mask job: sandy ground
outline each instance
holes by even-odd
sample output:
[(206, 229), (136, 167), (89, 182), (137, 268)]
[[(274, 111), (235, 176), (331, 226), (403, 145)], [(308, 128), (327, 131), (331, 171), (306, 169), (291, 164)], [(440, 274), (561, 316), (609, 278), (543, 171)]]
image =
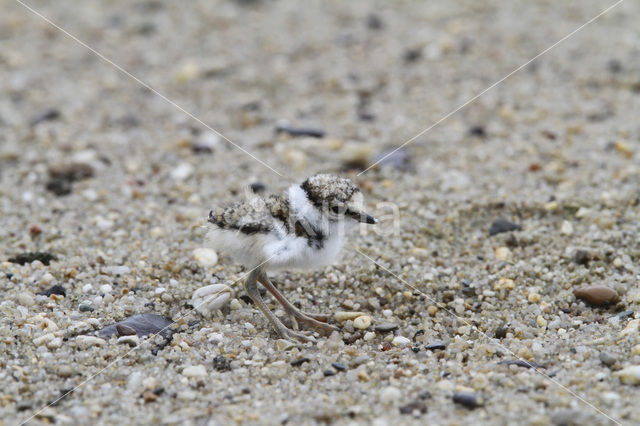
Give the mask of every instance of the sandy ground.
[[(390, 164), (356, 175), (384, 151), (413, 137), (611, 5), (613, 1), (315, 2), (279, 1), (113, 2), (29, 1), (32, 7), (176, 104), (170, 103), (12, 0), (0, 3), (0, 424), (150, 424), (557, 424), (640, 424), (640, 372), (627, 369), (640, 363), (638, 263), (640, 110), (640, 3), (627, 0), (407, 146)], [(272, 278), (290, 298), (309, 312), (363, 311), (374, 323), (361, 332), (346, 320), (343, 335), (319, 336), (316, 346), (282, 343), (259, 312), (242, 297), (242, 269), (220, 254), (214, 265), (193, 254), (206, 245), (204, 224), (209, 208), (242, 197), (248, 183), (260, 182), (274, 192), (317, 171), (344, 174), (362, 186), (370, 211), (383, 217), (396, 204), (400, 221), (383, 220), (377, 232), (355, 233), (338, 264), (316, 271), (285, 271)], [(137, 346), (77, 336), (144, 312), (175, 319), (171, 342), (155, 337), (123, 339)], [(191, 309), (191, 296), (199, 286), (232, 282), (233, 300), (218, 313), (204, 317)], [(619, 302), (598, 308), (576, 299), (573, 291), (591, 285), (607, 286), (619, 294)], [(274, 131), (280, 120), (325, 131), (324, 138), (292, 137)], [(520, 224), (522, 229), (489, 236), (489, 228), (498, 217)], [(176, 107), (185, 109), (269, 166), (264, 166)], [(55, 256), (20, 265), (14, 256), (37, 251)], [(503, 363), (519, 359), (537, 363), (539, 370)], [(66, 294), (37, 295), (57, 284)], [(77, 386), (74, 391), (44, 410), (39, 410)]]

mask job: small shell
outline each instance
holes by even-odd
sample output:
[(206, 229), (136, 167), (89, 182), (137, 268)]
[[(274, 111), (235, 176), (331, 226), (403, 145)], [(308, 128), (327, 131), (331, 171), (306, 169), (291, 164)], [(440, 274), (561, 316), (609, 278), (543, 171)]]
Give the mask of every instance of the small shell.
[(215, 284), (200, 288), (193, 293), (191, 303), (198, 312), (205, 316), (209, 316), (214, 312), (223, 308), (231, 298), (232, 294), (232, 290), (229, 286), (222, 284)]
[(610, 287), (602, 286), (591, 286), (573, 291), (576, 298), (580, 299), (592, 305), (597, 306), (605, 305), (613, 303), (617, 303), (620, 299), (618, 293)]

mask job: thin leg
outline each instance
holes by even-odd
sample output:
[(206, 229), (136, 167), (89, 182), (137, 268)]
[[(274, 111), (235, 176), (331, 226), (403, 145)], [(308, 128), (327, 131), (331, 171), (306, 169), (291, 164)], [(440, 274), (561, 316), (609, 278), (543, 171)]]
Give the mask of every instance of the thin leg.
[(276, 299), (283, 307), (285, 311), (291, 318), (293, 327), (297, 330), (297, 321), (319, 328), (330, 331), (339, 331), (340, 329), (335, 326), (327, 324), (322, 321), (327, 321), (327, 315), (320, 315), (308, 314), (299, 310), (287, 300), (284, 296), (270, 281), (265, 273), (261, 272), (258, 276), (258, 280)]
[(299, 332), (288, 329), (269, 309), (261, 297), (257, 287), (257, 279), (260, 273), (260, 270), (254, 270), (248, 276), (244, 283), (245, 290), (248, 295), (276, 329), (281, 336), (285, 338), (295, 339), (304, 342), (315, 342), (315, 339), (311, 336), (307, 336)]

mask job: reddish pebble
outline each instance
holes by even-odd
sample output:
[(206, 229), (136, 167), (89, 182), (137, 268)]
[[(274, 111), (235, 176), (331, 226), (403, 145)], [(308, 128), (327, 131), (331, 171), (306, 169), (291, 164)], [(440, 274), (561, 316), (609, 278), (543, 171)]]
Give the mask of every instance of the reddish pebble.
[(595, 306), (599, 306), (616, 303), (620, 300), (618, 293), (612, 288), (605, 286), (592, 286), (579, 289), (574, 291), (575, 297)]
[(383, 351), (387, 351), (391, 349), (391, 345), (390, 343), (385, 341), (384, 343), (383, 341), (380, 347), (380, 350)]

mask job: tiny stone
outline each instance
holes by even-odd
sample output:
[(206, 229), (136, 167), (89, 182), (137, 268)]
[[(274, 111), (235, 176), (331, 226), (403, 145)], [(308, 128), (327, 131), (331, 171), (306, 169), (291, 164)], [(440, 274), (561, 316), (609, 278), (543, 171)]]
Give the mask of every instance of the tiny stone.
[(82, 349), (87, 349), (93, 346), (103, 346), (106, 341), (98, 337), (93, 336), (81, 335), (76, 338), (76, 344)]
[(453, 402), (464, 406), (469, 409), (473, 409), (479, 406), (480, 404), (477, 397), (475, 393), (471, 392), (463, 391), (465, 392), (458, 392), (454, 393), (453, 398)]
[(55, 295), (66, 296), (66, 292), (64, 288), (59, 285), (55, 285), (41, 292), (37, 293), (39, 295), (47, 296)]
[(136, 335), (125, 335), (118, 338), (117, 341), (118, 344), (126, 344), (130, 346), (130, 347), (134, 347), (139, 345), (140, 341), (139, 337)]
[(276, 342), (276, 348), (280, 351), (285, 351), (294, 348), (296, 345), (292, 342), (285, 339), (278, 339)]
[(411, 340), (403, 336), (395, 336), (392, 341), (393, 346), (402, 347), (409, 345), (410, 345), (411, 341)]
[(196, 261), (201, 267), (206, 268), (213, 266), (218, 263), (218, 258), (217, 254), (213, 249), (207, 248), (198, 248), (193, 251), (193, 255)]
[(128, 336), (137, 335), (137, 334), (136, 330), (131, 327), (124, 324), (117, 324), (116, 327), (117, 332), (119, 336)]
[(191, 366), (185, 367), (182, 371), (182, 375), (186, 377), (193, 378), (195, 378), (207, 376), (207, 372), (205, 366), (203, 365), (194, 365), (196, 366)]
[(566, 220), (562, 222), (562, 223), (560, 231), (562, 235), (568, 236), (572, 235), (574, 231), (573, 226), (569, 221)]
[(214, 312), (223, 308), (231, 298), (232, 294), (232, 291), (230, 287), (224, 284), (213, 284), (198, 289), (192, 294), (191, 304), (198, 312), (204, 316), (211, 316)]
[(150, 391), (147, 391), (143, 393), (143, 398), (145, 403), (153, 402), (157, 400), (158, 397), (159, 396), (154, 393)]
[(495, 249), (494, 254), (495, 258), (502, 261), (506, 261), (510, 259), (511, 257), (511, 250), (507, 247), (502, 246), (504, 247), (499, 247)]
[(518, 231), (523, 228), (519, 225), (504, 219), (496, 219), (492, 224), (489, 231), (490, 237), (501, 233), (513, 231)]
[(334, 313), (334, 318), (336, 321), (341, 323), (350, 320), (354, 320), (359, 317), (367, 315), (363, 312), (351, 312), (339, 311)]
[(374, 326), (374, 330), (381, 333), (390, 332), (398, 329), (398, 324), (389, 322), (384, 322)]
[(334, 362), (331, 364), (336, 370), (340, 371), (344, 371), (346, 370), (346, 366), (343, 364), (338, 362)]
[(337, 373), (333, 370), (327, 369), (328, 370), (324, 370), (323, 375), (326, 377), (333, 376)]
[(612, 288), (605, 286), (592, 286), (579, 289), (574, 291), (575, 297), (595, 306), (601, 306), (613, 303), (617, 303), (620, 299), (618, 293)]
[(371, 317), (367, 315), (363, 315), (356, 318), (353, 322), (353, 326), (357, 329), (363, 330), (368, 328), (370, 327), (372, 322)]
[(182, 163), (177, 166), (170, 172), (171, 178), (177, 181), (183, 181), (190, 177), (194, 173), (194, 168), (191, 164), (187, 163)]
[(94, 308), (88, 305), (84, 305), (84, 304), (79, 306), (79, 311), (82, 312), (93, 312), (94, 310)]
[(615, 374), (619, 379), (622, 383), (627, 384), (636, 385), (640, 385), (640, 365), (633, 366), (627, 367), (615, 373)]
[(296, 367), (301, 365), (306, 362), (310, 362), (310, 359), (306, 357), (303, 357), (299, 358), (290, 362), (290, 365)]
[(445, 343), (441, 341), (436, 341), (429, 344), (425, 345), (425, 349), (428, 350), (432, 351), (437, 350), (444, 350), (446, 347)]
[(600, 360), (605, 366), (610, 367), (616, 364), (617, 360), (617, 358), (613, 355), (607, 352), (600, 352), (599, 357)]
[(417, 400), (406, 405), (399, 407), (400, 413), (404, 415), (409, 415), (418, 413), (419, 414), (425, 414), (428, 410), (427, 405), (423, 401)]
[(230, 371), (231, 369), (231, 364), (229, 359), (228, 359), (223, 355), (217, 355), (213, 360), (213, 366), (215, 370), (221, 372)]
[(255, 182), (251, 184), (250, 185), (250, 189), (251, 189), (253, 193), (258, 193), (263, 192), (266, 188), (266, 187), (263, 183), (259, 182)]
[(373, 332), (368, 332), (364, 335), (363, 339), (368, 342), (372, 341), (375, 337), (376, 334)]
[(397, 387), (390, 386), (383, 389), (380, 393), (380, 400), (382, 404), (391, 404), (397, 401), (402, 397), (402, 393)]

